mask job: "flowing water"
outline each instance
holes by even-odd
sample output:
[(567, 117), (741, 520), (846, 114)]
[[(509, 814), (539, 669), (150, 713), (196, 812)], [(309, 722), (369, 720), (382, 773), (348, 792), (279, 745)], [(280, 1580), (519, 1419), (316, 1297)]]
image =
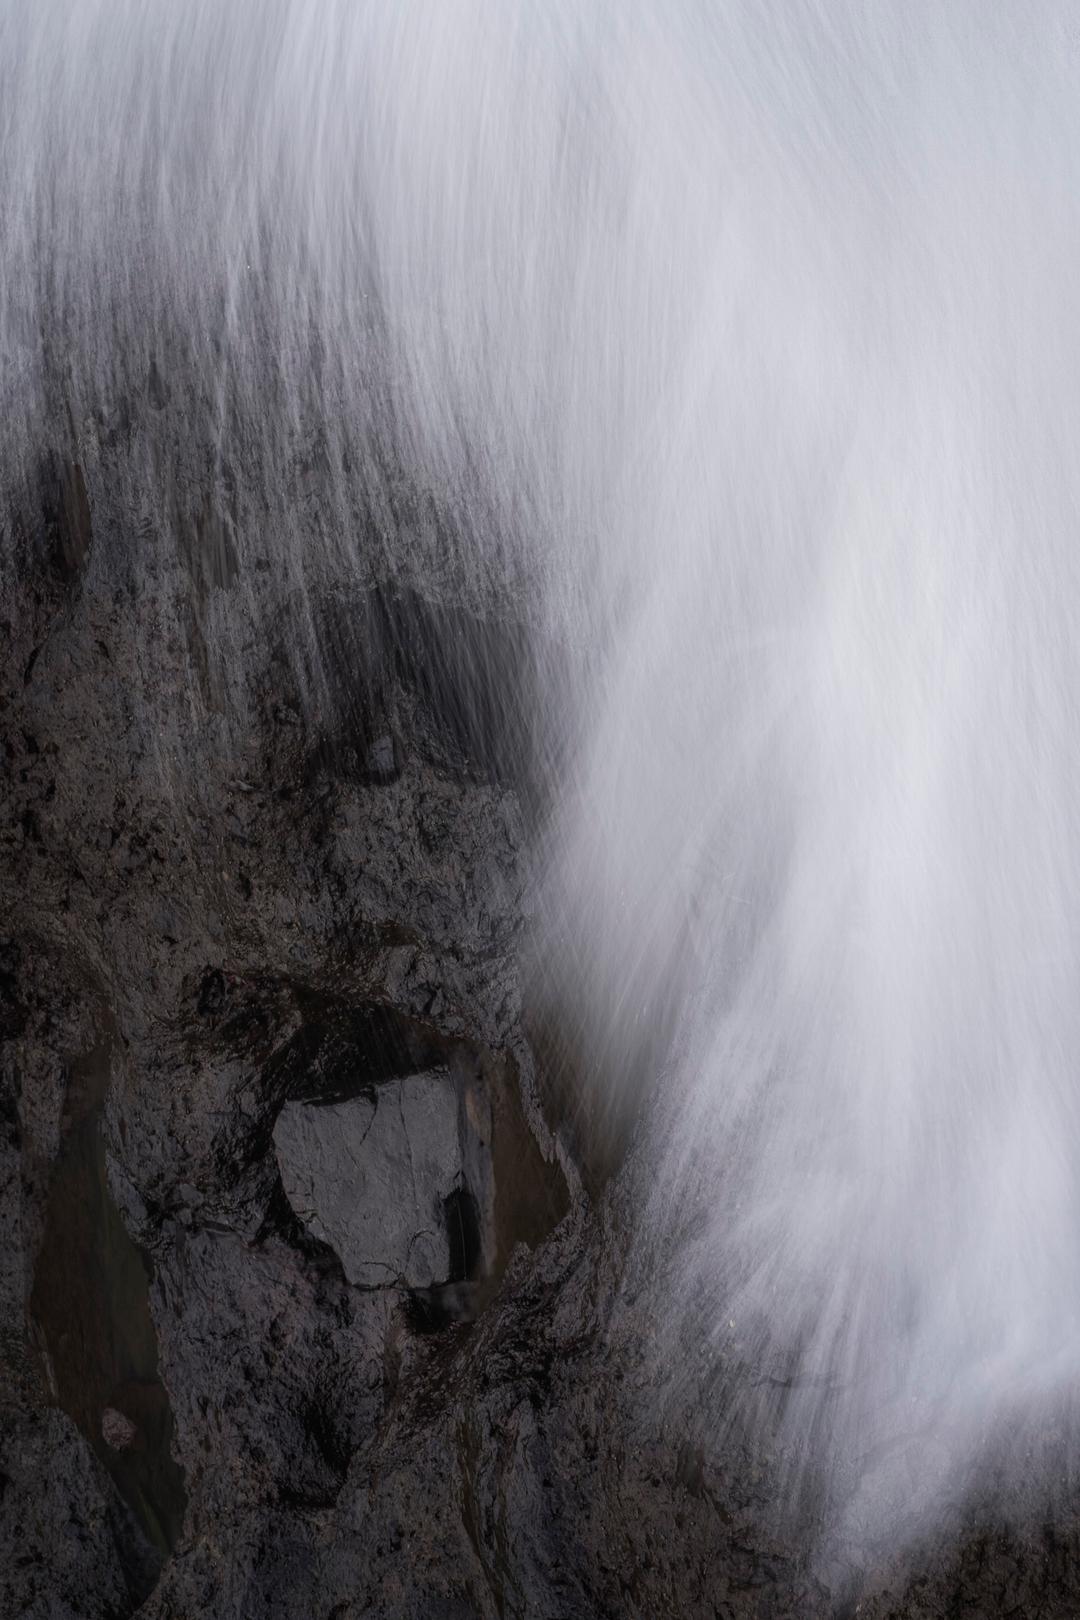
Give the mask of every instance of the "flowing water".
[(539, 861), (537, 946), (557, 1005), (608, 1098), (643, 1111), (658, 1172), (636, 1262), (665, 1253), (672, 1315), (786, 1397), (760, 1420), (779, 1427), (793, 1496), (813, 1476), (854, 1530), (900, 1527), (962, 1490), (996, 1435), (1020, 1454), (1047, 1425), (1065, 1434), (1080, 1360), (1080, 778), (1074, 757), (1080, 708), (1080, 17), (1072, 4), (654, 0), (452, 5), (376, 0), (2, 0), (0, 11), (1, 390), (14, 458), (24, 470), (65, 423), (92, 484), (113, 433), (128, 432), (124, 499), (149, 532), (191, 518), (209, 593), (268, 565), (304, 592), (321, 566), (405, 572), (436, 590), (506, 600), (558, 647), (539, 677), (552, 807)]

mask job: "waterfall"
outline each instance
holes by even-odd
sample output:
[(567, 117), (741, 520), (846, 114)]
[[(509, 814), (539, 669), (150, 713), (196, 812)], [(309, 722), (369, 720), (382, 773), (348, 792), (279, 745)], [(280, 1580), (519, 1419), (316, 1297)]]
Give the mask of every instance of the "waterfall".
[[(194, 521), (203, 547), (226, 547), (242, 588), (257, 562), (304, 593), (321, 569), (391, 574), (529, 619), (545, 647), (533, 696), (551, 744), (536, 876), (536, 963), (604, 1098), (639, 1121), (656, 1173), (630, 1266), (665, 1262), (673, 1320), (692, 1321), (704, 1354), (750, 1370), (724, 1406), (778, 1433), (793, 1498), (812, 1480), (853, 1533), (894, 1531), (964, 1490), (996, 1441), (1019, 1454), (1047, 1425), (1065, 1433), (1080, 1356), (1080, 773), (1074, 759), (1080, 710), (1080, 26), (1070, 5), (664, 0), (439, 5), (432, 0), (8, 0), (0, 9), (1, 389), (13, 486), (53, 442), (115, 506), (98, 536), (139, 579), (141, 526)], [(227, 513), (224, 529), (198, 523), (207, 489)]]

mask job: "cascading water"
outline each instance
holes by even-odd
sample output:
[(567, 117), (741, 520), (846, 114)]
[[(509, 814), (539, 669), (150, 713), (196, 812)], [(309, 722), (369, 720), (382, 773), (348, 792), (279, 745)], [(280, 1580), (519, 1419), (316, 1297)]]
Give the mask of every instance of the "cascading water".
[[(1071, 6), (730, 4), (372, 5), (341, 0), (7, 0), (0, 8), (2, 389), (14, 480), (61, 426), (92, 476), (133, 399), (139, 416), (116, 499), (138, 536), (191, 518), (201, 546), (225, 546), (241, 585), (257, 558), (298, 587), (331, 565), (498, 593), (559, 649), (541, 670), (553, 807), (538, 879), (538, 940), (551, 991), (607, 1088), (651, 1062), (644, 1119), (658, 1169), (635, 1264), (668, 1244), (672, 1314), (691, 1313), (704, 1343), (785, 1396), (761, 1415), (781, 1436), (792, 1494), (813, 1479), (852, 1531), (894, 1530), (962, 1488), (993, 1438), (1063, 1424), (1080, 1362), (1080, 812), (1074, 756), (1080, 700), (1080, 474), (1072, 438), (1080, 421), (1080, 25)], [(395, 483), (433, 492), (452, 525), (402, 524)], [(227, 533), (200, 523), (204, 487), (229, 506)], [(215, 655), (233, 656), (223, 620)]]

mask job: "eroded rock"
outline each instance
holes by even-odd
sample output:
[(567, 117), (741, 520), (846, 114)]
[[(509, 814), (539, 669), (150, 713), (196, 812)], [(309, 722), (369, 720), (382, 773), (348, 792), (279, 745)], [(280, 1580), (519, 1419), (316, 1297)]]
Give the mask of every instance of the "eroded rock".
[[(528, 909), (528, 796), (519, 777), (518, 638), (457, 609), (417, 562), (426, 595), (378, 589), (369, 569), (295, 593), (257, 551), (259, 523), (244, 528), (244, 590), (231, 589), (212, 527), (194, 536), (212, 555), (193, 564), (153, 511), (129, 505), (120, 430), (114, 448), (93, 439), (0, 591), (0, 705), (7, 772), (0, 786), (0, 906), (13, 942), (0, 966), (0, 1612), (59, 1620), (382, 1616), (389, 1620), (683, 1616), (913, 1615), (1076, 1613), (1078, 1538), (1072, 1510), (1005, 1536), (992, 1525), (944, 1524), (917, 1564), (854, 1569), (827, 1591), (809, 1571), (806, 1543), (769, 1528), (775, 1464), (730, 1421), (732, 1381), (756, 1370), (706, 1363), (702, 1325), (687, 1317), (666, 1363), (658, 1339), (673, 1254), (629, 1264), (635, 1217), (654, 1191), (649, 1162), (619, 1168), (572, 1208), (544, 1190), (551, 1146), (533, 1089), (518, 957)], [(160, 1487), (171, 1453), (188, 1497), (182, 1521), (147, 1539), (170, 1500)], [(114, 1450), (107, 1408), (135, 1424), (135, 1444)], [(193, 524), (202, 510), (194, 449), (185, 465)], [(468, 1311), (426, 1294), (448, 1294), (481, 1277)], [(151, 405), (166, 419), (184, 384), (173, 376)], [(79, 1100), (95, 1079), (93, 1116)]]

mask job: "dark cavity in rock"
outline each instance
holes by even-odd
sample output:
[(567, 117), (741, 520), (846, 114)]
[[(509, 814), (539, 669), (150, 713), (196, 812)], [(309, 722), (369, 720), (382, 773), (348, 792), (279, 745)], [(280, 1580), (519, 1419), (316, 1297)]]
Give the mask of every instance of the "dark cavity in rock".
[(74, 1420), (117, 1485), (149, 1546), (139, 1550), (135, 1584), (146, 1587), (180, 1537), (185, 1509), (184, 1475), (171, 1454), (173, 1423), (167, 1392), (159, 1376), (157, 1343), (149, 1305), (150, 1263), (125, 1230), (109, 1189), (100, 1121), (109, 1075), (109, 1045), (107, 1040), (71, 1065), (65, 1108), (66, 1130), (51, 1176), (44, 1235), (34, 1274), (30, 1311), (48, 1386), (56, 1403)]

